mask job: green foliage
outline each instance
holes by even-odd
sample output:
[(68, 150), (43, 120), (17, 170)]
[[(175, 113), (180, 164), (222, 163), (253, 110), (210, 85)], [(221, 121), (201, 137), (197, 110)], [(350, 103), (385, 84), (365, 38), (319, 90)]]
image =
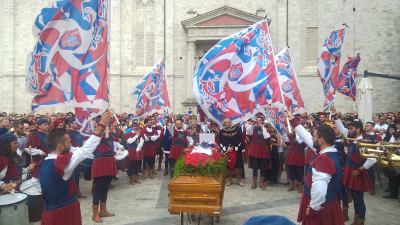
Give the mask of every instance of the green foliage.
[(178, 159), (175, 164), (173, 177), (176, 177), (180, 175), (204, 176), (211, 177), (216, 177), (220, 175), (221, 174), (226, 173), (227, 166), (227, 162), (225, 158), (223, 157), (218, 161), (214, 163), (210, 164), (208, 164), (204, 167), (200, 164), (196, 167), (190, 166), (186, 166), (184, 163), (184, 159), (182, 158)]

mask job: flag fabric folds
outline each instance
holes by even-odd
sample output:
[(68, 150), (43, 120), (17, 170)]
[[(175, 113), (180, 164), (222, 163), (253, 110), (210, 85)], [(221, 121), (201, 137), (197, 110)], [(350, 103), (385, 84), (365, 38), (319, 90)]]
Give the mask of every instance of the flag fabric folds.
[(284, 102), (287, 109), (293, 113), (304, 107), (304, 103), (301, 95), (297, 78), (294, 67), (289, 52), (290, 51), (286, 48), (282, 50), (275, 56), (275, 60), (280, 84)]
[(77, 122), (80, 126), (80, 133), (85, 136), (89, 136), (92, 134), (93, 134), (94, 129), (93, 128), (92, 120), (102, 113), (102, 111), (101, 109), (91, 108), (75, 108), (75, 118)]
[(320, 78), (323, 85), (323, 89), (325, 97), (324, 106), (324, 112), (328, 109), (334, 101), (336, 93), (338, 82), (339, 69), (341, 53), (341, 49), (344, 41), (345, 33), (346, 32), (345, 28), (341, 28), (341, 29), (333, 31), (328, 38), (324, 41), (320, 51), (317, 67), (318, 74)]
[(167, 87), (167, 80), (165, 68), (165, 60), (163, 59), (153, 67), (151, 72), (147, 73), (144, 77), (136, 87), (133, 93), (137, 100), (135, 112), (136, 112), (136, 117), (140, 117), (151, 114), (155, 112), (166, 110), (170, 109), (170, 104)]
[(279, 107), (267, 107), (263, 109), (266, 110), (262, 113), (266, 116), (267, 121), (271, 122), (274, 126), (276, 130), (281, 136), (282, 138), (285, 134), (286, 136), (286, 131), (288, 124), (287, 124), (285, 115), (283, 110)]
[(195, 68), (193, 80), (193, 86), (194, 94), (198, 103), (209, 118), (221, 125), (222, 121), (227, 117), (237, 124), (252, 117), (260, 106), (283, 104), (282, 95), (280, 90), (278, 77), (274, 57), (272, 43), (269, 31), (267, 20), (263, 20), (239, 32), (221, 40), (207, 52), (197, 64)]
[(338, 92), (346, 96), (350, 97), (354, 102), (356, 99), (356, 91), (357, 87), (356, 86), (357, 68), (359, 63), (361, 59), (359, 54), (358, 53), (356, 57), (348, 57), (348, 60), (343, 67), (341, 73), (339, 74), (338, 81)]
[(108, 90), (109, 58), (109, 0), (60, 0), (41, 10), (40, 14), (36, 17), (33, 28), (34, 35), (37, 40), (33, 52), (28, 56), (26, 84), (27, 91), (34, 95), (32, 103), (32, 111), (41, 107), (64, 106), (72, 106), (84, 111), (95, 109), (106, 110), (109, 105)]

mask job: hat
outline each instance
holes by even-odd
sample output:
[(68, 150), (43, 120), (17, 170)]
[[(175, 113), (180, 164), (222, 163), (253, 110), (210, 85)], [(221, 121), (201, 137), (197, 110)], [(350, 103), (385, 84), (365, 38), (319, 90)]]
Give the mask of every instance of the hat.
[(254, 216), (248, 219), (244, 224), (245, 225), (266, 225), (264, 224), (273, 225), (295, 225), (295, 223), (294, 223), (285, 217), (281, 216), (273, 215), (271, 216)]
[(38, 126), (42, 125), (46, 123), (48, 124), (49, 123), (47, 119), (43, 118), (39, 118), (36, 122), (36, 123)]
[(6, 133), (0, 136), (0, 144), (1, 146), (5, 146), (14, 141), (18, 139), (17, 138), (14, 134), (10, 133)]
[(354, 120), (356, 121), (353, 121), (348, 125), (356, 128), (359, 128), (361, 131), (363, 129), (363, 125), (360, 121)]
[(64, 124), (65, 126), (65, 123), (63, 119), (58, 119), (54, 121), (53, 125), (56, 129), (60, 124)]

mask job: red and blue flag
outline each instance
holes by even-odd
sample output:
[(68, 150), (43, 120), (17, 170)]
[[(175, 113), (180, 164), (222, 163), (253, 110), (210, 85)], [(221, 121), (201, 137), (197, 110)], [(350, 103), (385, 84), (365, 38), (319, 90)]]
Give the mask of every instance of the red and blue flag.
[(345, 34), (345, 28), (341, 28), (341, 29), (333, 31), (328, 38), (324, 41), (320, 51), (320, 55), (318, 61), (317, 67), (317, 71), (323, 85), (323, 89), (325, 97), (324, 106), (324, 112), (328, 109), (334, 101), (336, 93), (338, 82), (339, 69), (340, 63), (341, 51), (344, 40)]
[(304, 103), (301, 95), (298, 82), (296, 73), (289, 52), (288, 48), (286, 48), (281, 51), (275, 56), (275, 60), (277, 68), (279, 81), (281, 86), (281, 90), (286, 108), (290, 110), (293, 113), (304, 107)]
[(281, 107), (267, 107), (263, 109), (266, 110), (262, 113), (266, 116), (267, 121), (271, 122), (280, 135), (282, 136), (286, 135), (286, 132), (288, 124), (287, 125), (285, 114)]
[(354, 102), (356, 99), (356, 86), (357, 68), (359, 63), (361, 59), (359, 54), (358, 53), (356, 57), (348, 57), (348, 60), (343, 67), (341, 73), (339, 74), (338, 81), (338, 92), (346, 96), (350, 97)]
[(102, 113), (102, 110), (94, 108), (75, 108), (75, 119), (80, 126), (80, 133), (85, 136), (89, 136), (89, 135), (93, 134), (94, 128), (93, 130), (93, 125), (92, 120)]
[(167, 80), (165, 68), (165, 60), (163, 59), (153, 67), (151, 72), (147, 73), (141, 81), (136, 87), (133, 93), (137, 100), (135, 112), (136, 112), (136, 117), (147, 115), (164, 110), (169, 110), (170, 104), (167, 87)]
[(109, 14), (110, 4), (109, 0), (60, 0), (43, 9), (36, 18), (33, 27), (34, 35), (37, 40), (32, 53), (28, 56), (26, 86), (27, 90), (34, 95), (32, 102), (32, 110), (43, 107), (66, 106), (72, 106), (79, 110), (94, 109), (105, 110), (109, 106), (108, 89), (109, 59)]
[(283, 104), (274, 57), (273, 48), (268, 26), (267, 20), (263, 20), (239, 32), (221, 40), (207, 52), (197, 64), (195, 68), (193, 80), (193, 90), (198, 103), (207, 116), (220, 125), (225, 118), (229, 118), (235, 123), (239, 123), (252, 117), (260, 106)]

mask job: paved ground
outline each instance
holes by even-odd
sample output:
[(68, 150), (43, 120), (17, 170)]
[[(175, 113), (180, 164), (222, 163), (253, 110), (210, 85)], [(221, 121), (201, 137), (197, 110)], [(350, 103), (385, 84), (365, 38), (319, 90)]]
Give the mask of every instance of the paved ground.
[[(108, 205), (110, 211), (115, 212), (117, 217), (105, 218), (103, 224), (122, 225), (171, 225), (180, 224), (180, 217), (176, 215), (170, 215), (167, 210), (168, 202), (168, 189), (167, 191), (168, 177), (162, 176), (160, 171), (155, 179), (149, 179), (142, 181), (142, 184), (132, 186), (128, 184), (127, 176), (123, 173), (118, 174), (119, 180), (113, 184), (113, 188), (110, 190)], [(224, 210), (220, 220), (220, 225), (231, 225), (242, 224), (248, 218), (255, 215), (283, 215), (294, 221), (296, 220), (300, 196), (297, 192), (286, 192), (287, 186), (282, 185), (268, 186), (264, 192), (260, 189), (250, 190), (250, 179), (246, 178), (246, 187), (241, 187), (235, 184), (226, 188), (223, 206)], [(371, 225), (395, 225), (400, 224), (400, 202), (395, 200), (390, 200), (384, 199), (379, 196), (383, 195), (382, 191), (379, 187), (376, 197), (366, 194), (367, 212), (367, 219), (366, 224)], [(97, 224), (91, 221), (91, 198), (81, 199), (81, 208), (84, 225)], [(81, 190), (90, 197), (91, 182), (81, 181)], [(208, 219), (203, 219), (200, 224), (208, 224)], [(351, 219), (353, 216), (353, 210), (351, 207), (350, 212)]]

